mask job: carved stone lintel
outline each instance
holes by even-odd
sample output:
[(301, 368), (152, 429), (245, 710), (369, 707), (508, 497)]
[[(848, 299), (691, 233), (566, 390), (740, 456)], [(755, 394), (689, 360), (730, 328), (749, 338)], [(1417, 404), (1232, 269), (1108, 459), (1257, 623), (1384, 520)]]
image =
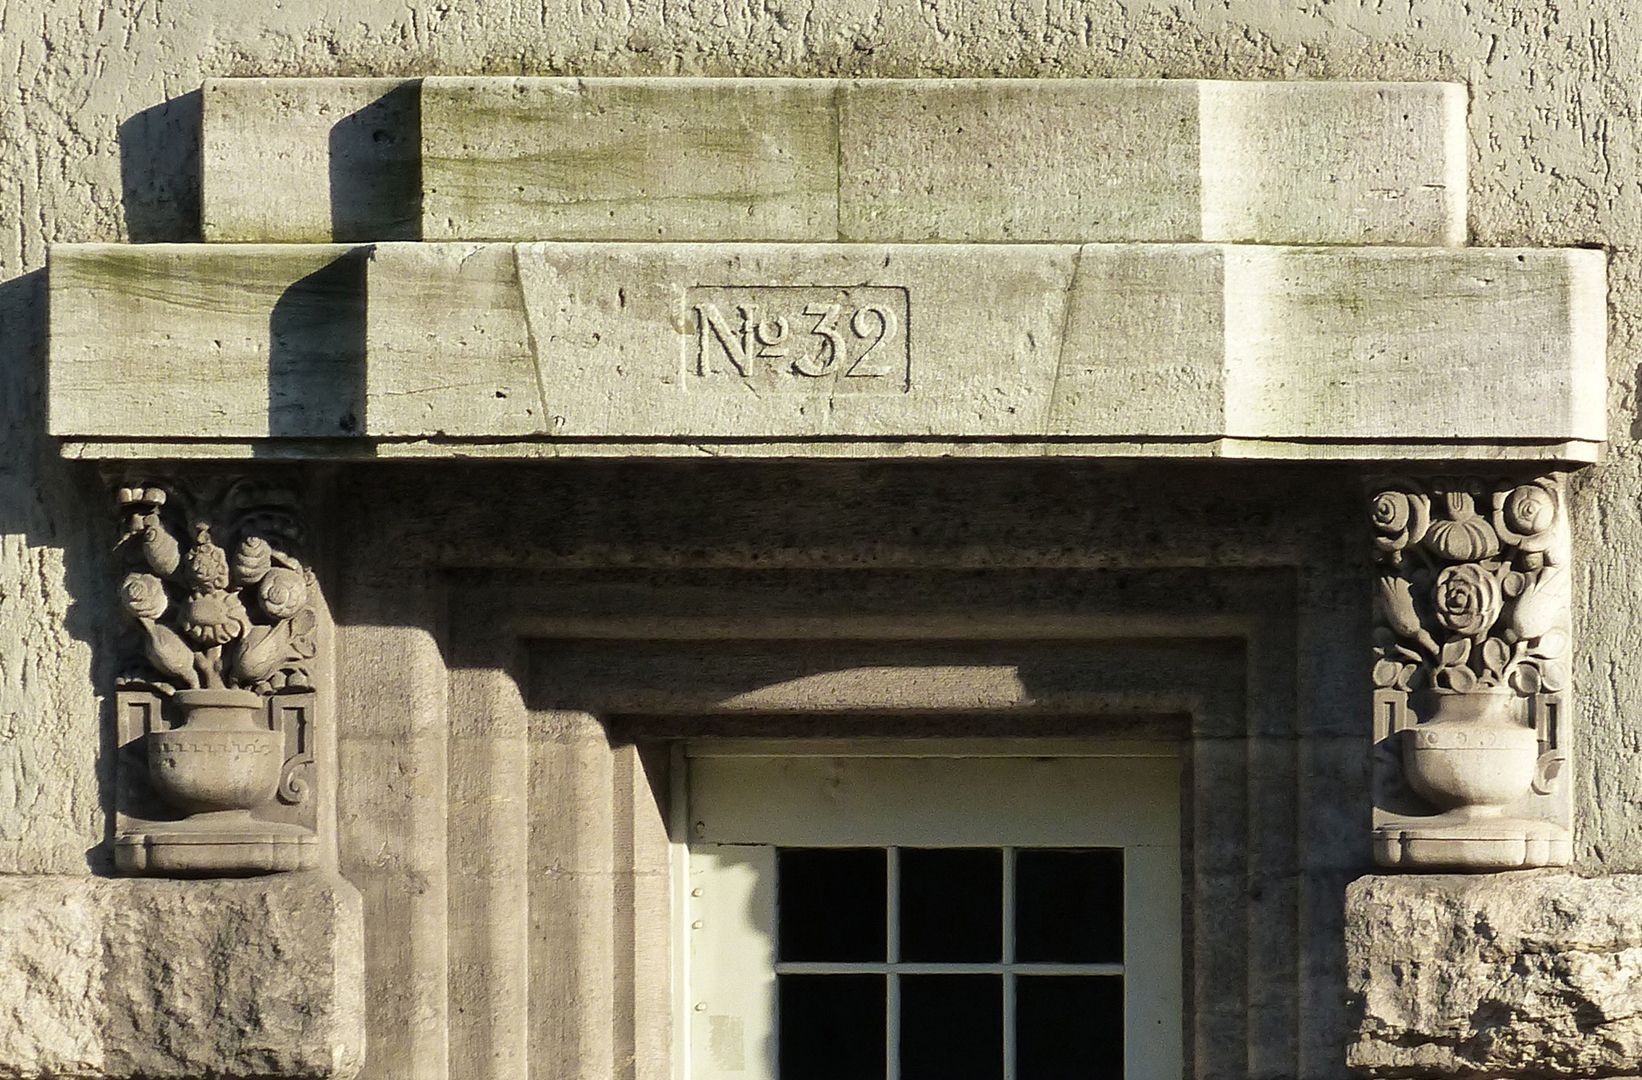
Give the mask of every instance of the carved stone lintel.
[(313, 868), (317, 861), (315, 798), (311, 797), (318, 696), (312, 685), (317, 632), (316, 581), (301, 557), (303, 531), (294, 493), (257, 480), (231, 479), (204, 484), (146, 483), (121, 486), (115, 494), (124, 525), (117, 549), (125, 565), (119, 596), (133, 627), (117, 692), (116, 866), (124, 872), (182, 876), (220, 876)]
[(1570, 545), (1563, 478), (1547, 476), (1522, 481), (1448, 477), (1422, 482), (1406, 479), (1383, 480), (1373, 486), (1371, 513), (1377, 561), (1374, 644), (1374, 835), (1376, 860), (1386, 866), (1483, 870), (1561, 865), (1571, 861), (1571, 806), (1565, 725), (1570, 685)]

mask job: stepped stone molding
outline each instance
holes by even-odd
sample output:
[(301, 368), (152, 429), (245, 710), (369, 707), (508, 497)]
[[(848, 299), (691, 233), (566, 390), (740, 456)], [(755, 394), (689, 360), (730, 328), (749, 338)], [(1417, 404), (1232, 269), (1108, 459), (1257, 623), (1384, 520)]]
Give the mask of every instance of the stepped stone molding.
[(1455, 245), (1465, 240), (1466, 88), (1442, 83), (1232, 82), (1194, 80), (589, 78), (432, 77), (424, 79), (231, 79), (207, 81), (203, 101), (204, 236), (208, 241), (455, 240), (1117, 241)]
[(283, 439), (294, 456), (654, 453), (1024, 454), (1593, 460), (1604, 437), (1605, 273), (1602, 253), (1580, 250), (1324, 248), (1194, 245), (537, 244), (334, 246), (57, 246), (51, 262), (51, 428), (84, 454), (143, 455), (159, 440), (204, 456), (246, 454), (248, 440)]
[(1482, 870), (1563, 865), (1573, 858), (1568, 719), (1571, 715), (1571, 551), (1564, 480), (1552, 475), (1519, 481), (1447, 476), (1431, 482), (1388, 478), (1372, 485), (1371, 515), (1378, 566), (1375, 600), (1374, 686), (1375, 854), (1381, 865)]
[(264, 481), (224, 477), (203, 481), (123, 484), (115, 494), (124, 527), (117, 548), (124, 567), (119, 599), (132, 627), (116, 692), (116, 866), (124, 872), (184, 876), (219, 876), (314, 868), (317, 863), (315, 772), (319, 696), (314, 687), (318, 632), (317, 584), (312, 570), (299, 559), (305, 532), (294, 493)]

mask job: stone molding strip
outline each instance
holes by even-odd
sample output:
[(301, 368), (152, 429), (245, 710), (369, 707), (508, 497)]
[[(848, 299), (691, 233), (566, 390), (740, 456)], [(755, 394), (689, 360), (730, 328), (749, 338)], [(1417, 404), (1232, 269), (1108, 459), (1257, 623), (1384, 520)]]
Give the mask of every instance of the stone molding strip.
[(203, 235), (208, 241), (503, 240), (737, 240), (915, 242), (1216, 242), (1459, 245), (1466, 239), (1466, 90), (1445, 83), (1235, 82), (1193, 80), (589, 78), (432, 77), (424, 79), (224, 79), (207, 81), (203, 95)]
[(975, 453), (1218, 455), (1332, 459), (1414, 457), (1592, 460), (1604, 436), (1605, 269), (1601, 252), (1579, 250), (1286, 248), (1200, 245), (715, 245), (549, 244), (333, 246), (56, 246), (51, 259), (51, 432), (105, 454), (109, 443), (187, 442), (201, 456), (241, 454), (250, 440), (285, 439), (291, 456), (355, 456), (377, 446), (419, 456), (445, 455), (711, 452), (715, 444), (798, 450), (865, 439), (889, 457), (926, 442)]

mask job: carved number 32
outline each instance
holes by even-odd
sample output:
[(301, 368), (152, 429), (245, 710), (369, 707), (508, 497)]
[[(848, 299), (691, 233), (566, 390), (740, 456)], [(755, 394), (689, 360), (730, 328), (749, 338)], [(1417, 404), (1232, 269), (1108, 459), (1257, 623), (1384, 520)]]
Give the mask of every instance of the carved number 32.
[(842, 305), (813, 303), (804, 308), (803, 315), (816, 320), (809, 333), (822, 339), (822, 345), (817, 355), (798, 358), (791, 363), (793, 371), (806, 377), (822, 378), (844, 368), (844, 377), (875, 378), (890, 374), (890, 368), (867, 362), (874, 351), (897, 331), (895, 314), (883, 307), (869, 304), (858, 308), (848, 320), (849, 333), (855, 339), (870, 342), (852, 364), (849, 359), (850, 341), (839, 328)]

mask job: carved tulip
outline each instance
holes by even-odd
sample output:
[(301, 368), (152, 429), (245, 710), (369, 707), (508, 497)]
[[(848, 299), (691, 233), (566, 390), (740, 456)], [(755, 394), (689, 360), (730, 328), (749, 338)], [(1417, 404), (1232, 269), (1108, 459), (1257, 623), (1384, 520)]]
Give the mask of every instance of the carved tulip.
[(1377, 621), (1402, 639), (1414, 641), (1429, 655), (1435, 655), (1437, 651), (1436, 643), (1420, 623), (1409, 582), (1397, 574), (1382, 574), (1378, 580), (1374, 603)]
[(153, 574), (134, 572), (127, 575), (122, 582), (120, 590), (121, 601), (128, 612), (139, 620), (154, 620), (164, 614), (169, 602), (161, 579)]
[(161, 576), (168, 577), (177, 571), (180, 561), (180, 552), (178, 542), (159, 520), (158, 514), (150, 514), (144, 520), (139, 533), (139, 541), (144, 558), (154, 571)]
[(261, 604), (270, 617), (277, 619), (288, 619), (303, 607), (307, 597), (306, 583), (302, 572), (284, 567), (270, 569), (261, 580), (258, 592)]
[(1503, 593), (1497, 577), (1479, 565), (1470, 563), (1446, 568), (1437, 578), (1433, 597), (1436, 616), (1440, 623), (1455, 634), (1468, 638), (1479, 637), (1487, 633), (1500, 616), (1503, 603)]
[(1571, 599), (1571, 584), (1565, 566), (1546, 566), (1515, 602), (1507, 624), (1517, 639), (1530, 641), (1541, 638), (1566, 625)]
[(1449, 491), (1443, 496), (1448, 517), (1432, 522), (1426, 536), (1426, 547), (1446, 559), (1459, 562), (1473, 562), (1492, 557), (1500, 551), (1500, 540), (1491, 524), (1477, 513), (1473, 496), (1467, 491)]

